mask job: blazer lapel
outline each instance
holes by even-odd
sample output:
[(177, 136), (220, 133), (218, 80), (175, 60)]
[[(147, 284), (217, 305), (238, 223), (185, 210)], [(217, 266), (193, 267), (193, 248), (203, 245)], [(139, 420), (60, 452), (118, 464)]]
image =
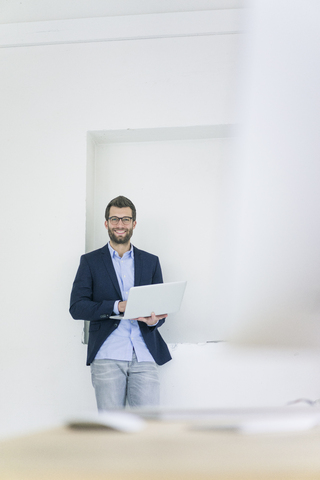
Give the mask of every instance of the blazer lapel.
[(142, 266), (142, 262), (140, 252), (136, 247), (132, 247), (134, 248), (134, 286), (138, 286), (141, 285), (141, 280)]
[(119, 295), (119, 298), (122, 298), (121, 290), (119, 284), (115, 270), (113, 264), (109, 250), (108, 245), (107, 243), (101, 250), (104, 264), (106, 267), (107, 272), (111, 280)]

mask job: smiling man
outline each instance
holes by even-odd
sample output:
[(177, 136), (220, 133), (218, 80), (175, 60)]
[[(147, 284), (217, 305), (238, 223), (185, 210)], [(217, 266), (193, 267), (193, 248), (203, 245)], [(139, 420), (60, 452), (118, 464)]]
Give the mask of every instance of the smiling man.
[(87, 365), (91, 365), (91, 375), (99, 411), (125, 407), (127, 402), (130, 407), (158, 406), (160, 390), (159, 386), (158, 367), (171, 359), (168, 348), (157, 329), (165, 322), (166, 315), (126, 320), (114, 320), (109, 317), (124, 312), (130, 288), (134, 286), (163, 283), (161, 268), (158, 257), (134, 247), (130, 241), (137, 224), (135, 206), (128, 198), (119, 196), (109, 202), (105, 214), (105, 226), (108, 231), (110, 242), (102, 248), (86, 254), (82, 256), (72, 289), (70, 305), (70, 312), (73, 319), (90, 320)]

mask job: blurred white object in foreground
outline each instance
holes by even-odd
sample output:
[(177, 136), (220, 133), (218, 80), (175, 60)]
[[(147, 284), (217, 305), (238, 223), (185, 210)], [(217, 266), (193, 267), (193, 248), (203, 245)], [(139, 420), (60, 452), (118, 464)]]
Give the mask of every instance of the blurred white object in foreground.
[(238, 167), (238, 174), (234, 180), (233, 223), (234, 244), (230, 251), (230, 277), (232, 281), (229, 303), (226, 307), (228, 322), (231, 326), (228, 339), (238, 343), (312, 347), (320, 345), (320, 142), (320, 3), (315, 0), (306, 2), (287, 0), (257, 0), (252, 4), (247, 45), (245, 50), (240, 115), (239, 121), (241, 125), (235, 151), (235, 161)]

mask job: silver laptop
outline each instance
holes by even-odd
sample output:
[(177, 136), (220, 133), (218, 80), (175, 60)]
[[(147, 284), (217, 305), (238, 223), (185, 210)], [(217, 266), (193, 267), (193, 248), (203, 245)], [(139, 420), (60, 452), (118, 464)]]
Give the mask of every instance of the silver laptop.
[(180, 308), (184, 294), (187, 282), (183, 281), (184, 282), (175, 282), (133, 287), (129, 290), (129, 294), (124, 314), (116, 315), (109, 317), (112, 319), (133, 319), (141, 317), (149, 317), (153, 311), (156, 315), (167, 314), (177, 312)]

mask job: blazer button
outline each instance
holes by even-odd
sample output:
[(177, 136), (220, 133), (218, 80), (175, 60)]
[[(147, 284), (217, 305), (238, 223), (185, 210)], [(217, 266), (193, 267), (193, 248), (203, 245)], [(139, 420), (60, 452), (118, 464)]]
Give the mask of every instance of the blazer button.
[(117, 327), (119, 325), (116, 323), (114, 323), (114, 327)]

